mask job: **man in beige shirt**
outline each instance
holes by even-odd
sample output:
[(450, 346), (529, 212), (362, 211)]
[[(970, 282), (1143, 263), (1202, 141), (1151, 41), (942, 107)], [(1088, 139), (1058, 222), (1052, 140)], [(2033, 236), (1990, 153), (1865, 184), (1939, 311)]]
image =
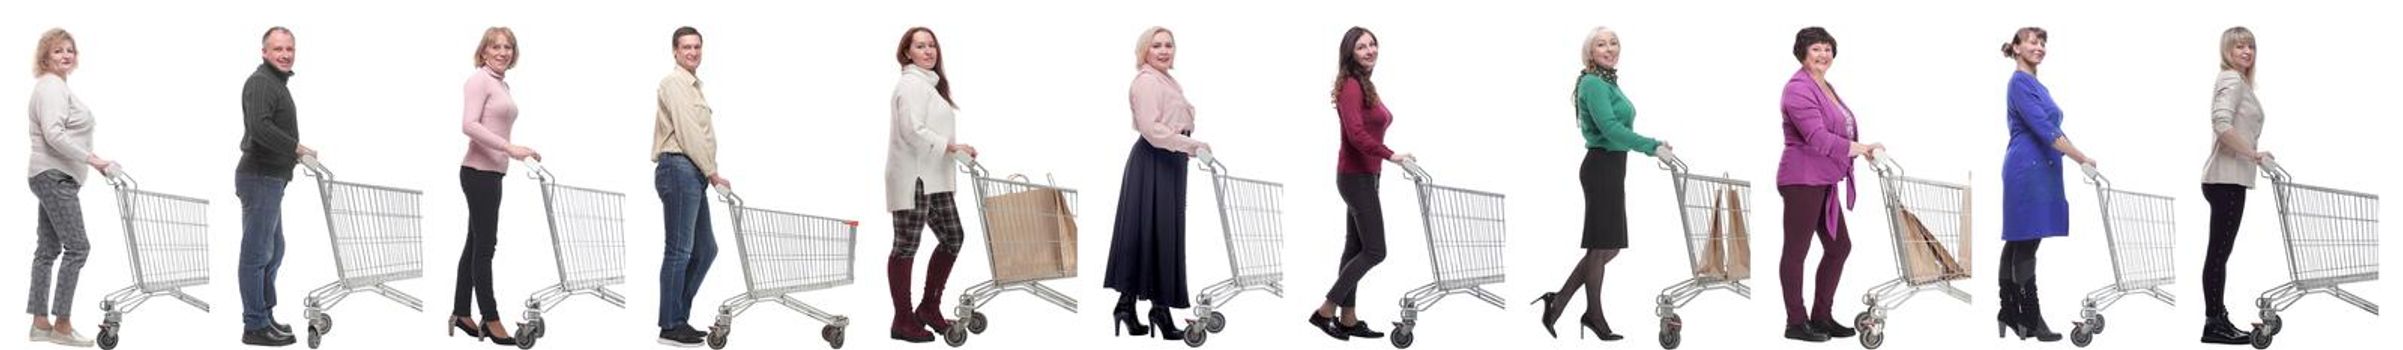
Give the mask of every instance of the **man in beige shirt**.
[(702, 55), (702, 36), (695, 28), (681, 27), (673, 35), (674, 56), (679, 67), (660, 81), (652, 156), (656, 164), (655, 186), (662, 203), (666, 228), (663, 257), (660, 273), (660, 298), (657, 325), (660, 329), (659, 343), (690, 348), (701, 345), (706, 334), (687, 324), (693, 300), (716, 255), (717, 249), (713, 235), (707, 194), (709, 186), (730, 187), (730, 183), (721, 176), (715, 162), (716, 144), (712, 127), (712, 111), (700, 89), (700, 83), (695, 74)]

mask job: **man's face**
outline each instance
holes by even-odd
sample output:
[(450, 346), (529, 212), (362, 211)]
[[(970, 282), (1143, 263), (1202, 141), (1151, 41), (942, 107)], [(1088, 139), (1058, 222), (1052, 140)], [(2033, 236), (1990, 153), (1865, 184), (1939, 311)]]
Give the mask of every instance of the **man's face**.
[(295, 40), (289, 32), (278, 31), (269, 35), (263, 44), (262, 57), (279, 71), (286, 73), (292, 73), (295, 59)]

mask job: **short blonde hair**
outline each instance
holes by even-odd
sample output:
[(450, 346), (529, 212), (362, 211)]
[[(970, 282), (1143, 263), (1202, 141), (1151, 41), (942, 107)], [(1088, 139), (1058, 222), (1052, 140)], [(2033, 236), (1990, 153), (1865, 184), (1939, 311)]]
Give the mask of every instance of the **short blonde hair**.
[(1591, 30), (1580, 48), (1581, 65), (1583, 66), (1583, 72), (1592, 73), (1598, 73), (1603, 72), (1605, 68), (1611, 68), (1615, 69), (1615, 67), (1601, 67), (1597, 61), (1593, 54), (1593, 49), (1598, 43), (1604, 33), (1615, 33), (1614, 30), (1606, 26), (1597, 26)]
[(2257, 58), (2253, 66), (2248, 66), (2239, 70), (2236, 65), (2231, 54), (2238, 44), (2257, 47), (2255, 35), (2247, 28), (2241, 26), (2231, 27), (2224, 31), (2220, 42), (2221, 70), (2238, 71), (2249, 84), (2254, 78), (2254, 71), (2258, 64)]
[(63, 43), (68, 44), (74, 43), (74, 39), (71, 34), (61, 28), (53, 28), (44, 32), (37, 43), (37, 49), (34, 55), (33, 74), (37, 77), (53, 72), (49, 66), (49, 53)]
[[(1139, 38), (1136, 52), (1137, 62), (1137, 67), (1140, 68), (1147, 65), (1149, 56), (1148, 51), (1151, 45), (1154, 44), (1154, 37), (1158, 34), (1165, 33), (1170, 35), (1172, 44), (1174, 36), (1173, 32), (1163, 27), (1154, 26), (1144, 31)], [(1173, 62), (1171, 62), (1171, 68), (1173, 68)]]
[(522, 47), (511, 29), (504, 27), (497, 26), (488, 28), (484, 33), (473, 55), (475, 67), (485, 67), (485, 48), (493, 44), (496, 38), (506, 39), (513, 47), (513, 59), (509, 62), (509, 66), (504, 68), (513, 69), (522, 57)]

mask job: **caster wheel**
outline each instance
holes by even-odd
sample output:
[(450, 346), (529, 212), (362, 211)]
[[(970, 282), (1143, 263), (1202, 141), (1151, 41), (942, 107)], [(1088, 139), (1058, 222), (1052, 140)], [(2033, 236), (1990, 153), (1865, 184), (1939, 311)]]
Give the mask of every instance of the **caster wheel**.
[(1863, 312), (1856, 317), (1855, 326), (1858, 331), (1858, 338), (1864, 348), (1869, 349), (1876, 349), (1882, 346), (1883, 340), (1883, 328), (1882, 319), (1875, 316), (1869, 312)]
[(1207, 330), (1212, 333), (1222, 332), (1227, 322), (1226, 318), (1222, 313), (1215, 311), (1209, 312), (1208, 319)]
[(711, 326), (709, 331), (705, 338), (706, 345), (713, 349), (722, 349), (727, 344), (731, 329), (730, 325), (719, 324)]
[(103, 325), (95, 341), (103, 350), (113, 349), (117, 347), (119, 339), (118, 331), (116, 327), (112, 325)]
[(988, 325), (988, 321), (985, 315), (980, 312), (972, 312), (968, 318), (964, 320), (967, 330), (971, 333), (980, 334), (984, 331)]
[(1681, 317), (1673, 313), (1671, 313), (1660, 319), (1659, 336), (1660, 345), (1665, 349), (1677, 349), (1681, 343), (1682, 323)]
[(2273, 311), (2264, 310), (2261, 315), (2261, 321), (2266, 330), (2268, 335), (2276, 335), (2281, 333), (2283, 329), (2283, 325), (2282, 318)]
[(846, 335), (845, 328), (829, 325), (822, 328), (821, 333), (822, 337), (828, 342), (831, 348), (838, 349), (842, 348), (845, 342)]
[(943, 339), (946, 344), (955, 348), (964, 345), (971, 333), (967, 327), (953, 327), (943, 332)]
[(320, 333), (330, 333), (332, 323), (330, 314), (319, 313), (317, 317), (311, 319), (310, 325)]
[(539, 321), (521, 324), (519, 329), (514, 333), (517, 347), (522, 350), (533, 348), (540, 337), (543, 326)]
[(2092, 319), (2088, 320), (2088, 327), (2091, 328), (2091, 333), (2100, 335), (2102, 333), (2105, 327), (2105, 317), (2097, 313)]
[[(1207, 340), (1209, 332), (1206, 331), (1206, 327), (1202, 327), (1198, 325), (1188, 325), (1188, 329), (1193, 331), (1184, 333), (1183, 343), (1189, 347), (1198, 348), (1204, 345)], [(1207, 321), (1198, 321), (1202, 323)]]
[(2070, 339), (2073, 344), (2078, 347), (2085, 347), (2090, 344), (2095, 333), (2095, 329), (2089, 326), (2092, 324), (2082, 324), (2074, 327), (2070, 335)]
[(1397, 329), (1390, 335), (1391, 344), (1398, 349), (1406, 349), (1410, 347), (1414, 344), (1415, 332), (1411, 329), (1406, 327)]
[(1659, 334), (1659, 342), (1663, 349), (1675, 350), (1681, 345), (1681, 336), (1680, 331), (1675, 330), (1663, 329)]
[(2254, 328), (2251, 333), (2251, 344), (2254, 349), (2266, 349), (2271, 346), (2275, 331), (2268, 330), (2266, 325), (2259, 325)]
[(323, 329), (313, 324), (307, 331), (306, 340), (306, 344), (309, 348), (314, 349), (319, 348), (322, 341), (322, 337), (325, 333)]

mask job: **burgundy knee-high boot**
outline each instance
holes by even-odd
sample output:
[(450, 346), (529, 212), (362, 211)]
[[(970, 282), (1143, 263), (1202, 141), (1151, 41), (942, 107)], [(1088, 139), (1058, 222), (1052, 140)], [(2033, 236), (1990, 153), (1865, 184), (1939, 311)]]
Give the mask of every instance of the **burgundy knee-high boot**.
[(913, 343), (931, 342), (935, 339), (934, 334), (928, 331), (912, 312), (909, 302), (910, 284), (909, 277), (913, 263), (909, 256), (890, 256), (888, 260), (888, 289), (891, 295), (894, 313), (893, 321), (891, 325), (891, 338)]
[[(914, 313), (918, 320), (924, 325), (938, 332), (946, 332), (953, 323), (942, 316), (942, 306), (943, 294), (951, 271), (958, 257), (956, 253), (934, 252), (930, 258), (927, 271), (924, 295)], [(903, 285), (902, 290), (906, 291), (907, 286)]]

